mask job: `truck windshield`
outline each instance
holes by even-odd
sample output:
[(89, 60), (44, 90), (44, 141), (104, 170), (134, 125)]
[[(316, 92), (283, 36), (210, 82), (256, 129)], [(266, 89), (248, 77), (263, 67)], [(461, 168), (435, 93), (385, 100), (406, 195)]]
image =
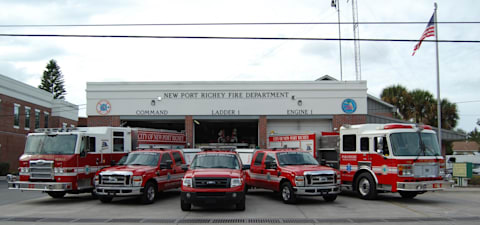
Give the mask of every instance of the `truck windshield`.
[(77, 134), (70, 134), (68, 135), (34, 135), (28, 136), (26, 143), (25, 152), (27, 154), (37, 155), (42, 154), (51, 155), (55, 154), (64, 155), (70, 155), (75, 153), (75, 148), (77, 140)]
[(319, 165), (318, 163), (313, 157), (310, 153), (304, 152), (280, 152), (282, 153), (277, 153), (278, 163), (279, 161), (280, 166), (297, 165)]
[(441, 154), (436, 135), (432, 133), (421, 133), (421, 138), (425, 146), (424, 150), (421, 149), (420, 141), (418, 133), (408, 132), (403, 133), (394, 133), (390, 135), (390, 138), (394, 155), (397, 156), (440, 156)]
[(133, 165), (148, 166), (152, 166), (154, 167), (158, 165), (159, 158), (160, 154), (158, 153), (150, 152), (146, 153), (133, 153), (129, 154), (123, 162), (119, 162), (119, 165)]
[(195, 156), (190, 167), (191, 169), (210, 168), (217, 168), (236, 169), (240, 169), (239, 161), (235, 154), (201, 154)]

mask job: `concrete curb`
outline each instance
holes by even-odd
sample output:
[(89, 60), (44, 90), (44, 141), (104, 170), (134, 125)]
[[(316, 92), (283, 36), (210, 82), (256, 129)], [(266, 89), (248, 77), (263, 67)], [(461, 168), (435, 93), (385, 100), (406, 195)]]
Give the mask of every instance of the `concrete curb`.
[(0, 176), (0, 181), (2, 181), (6, 180), (6, 176)]

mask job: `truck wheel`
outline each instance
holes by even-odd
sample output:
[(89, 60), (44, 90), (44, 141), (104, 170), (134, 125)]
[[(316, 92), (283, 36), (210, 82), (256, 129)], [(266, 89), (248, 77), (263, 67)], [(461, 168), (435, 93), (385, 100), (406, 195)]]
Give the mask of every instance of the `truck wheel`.
[(53, 198), (58, 199), (63, 198), (66, 194), (66, 192), (62, 191), (58, 192), (47, 192), (48, 195)]
[(371, 175), (367, 173), (363, 173), (358, 177), (357, 188), (357, 192), (362, 199), (371, 200), (376, 199), (377, 195), (376, 185)]
[(326, 202), (332, 202), (336, 200), (337, 196), (336, 194), (332, 194), (328, 195), (324, 195), (323, 197)]
[(400, 194), (402, 198), (408, 199), (412, 199), (416, 197), (418, 193), (417, 192), (413, 192), (399, 191), (399, 195)]
[(149, 204), (153, 203), (156, 197), (157, 193), (157, 189), (155, 185), (150, 181), (146, 183), (143, 193), (140, 197), (141, 202), (145, 204)]
[(245, 210), (245, 195), (241, 200), (240, 202), (235, 205), (236, 209), (236, 210), (243, 211)]
[(181, 201), (181, 210), (184, 211), (190, 211), (191, 209), (191, 204), (182, 200)]
[(284, 203), (291, 204), (296, 202), (296, 197), (293, 189), (292, 186), (289, 182), (285, 182), (281, 184), (281, 196)]
[(110, 203), (113, 199), (113, 197), (107, 196), (98, 196), (98, 199), (103, 203)]

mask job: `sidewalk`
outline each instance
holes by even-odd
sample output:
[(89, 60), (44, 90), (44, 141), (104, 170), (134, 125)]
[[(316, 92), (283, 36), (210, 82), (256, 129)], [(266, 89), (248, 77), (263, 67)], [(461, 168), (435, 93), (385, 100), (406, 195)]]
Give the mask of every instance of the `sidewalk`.
[(455, 187), (451, 189), (446, 189), (443, 191), (458, 192), (480, 192), (480, 186), (476, 185), (471, 185), (473, 186), (461, 187)]

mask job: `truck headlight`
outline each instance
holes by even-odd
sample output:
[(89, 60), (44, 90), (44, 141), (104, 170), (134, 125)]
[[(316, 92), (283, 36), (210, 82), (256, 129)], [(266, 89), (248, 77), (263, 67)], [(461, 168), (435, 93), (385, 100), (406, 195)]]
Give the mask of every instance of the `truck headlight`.
[(20, 173), (29, 173), (29, 171), (30, 171), (28, 167), (21, 167), (20, 169)]
[(182, 185), (186, 187), (193, 187), (192, 182), (193, 184), (192, 179), (193, 178), (183, 178), (182, 181)]
[(231, 181), (231, 185), (232, 189), (233, 187), (237, 187), (242, 185), (242, 178), (232, 178)]
[(413, 176), (413, 170), (412, 165), (406, 164), (400, 164), (402, 165), (398, 165), (398, 176), (405, 177), (409, 177)]
[(59, 174), (64, 173), (64, 169), (60, 167), (55, 167), (54, 169), (54, 173), (57, 174)]
[(141, 186), (142, 184), (142, 176), (133, 176), (132, 181), (132, 185), (135, 186)]
[(334, 182), (337, 184), (341, 184), (341, 176), (339, 172), (335, 171), (335, 174), (334, 177), (335, 175), (334, 179), (335, 178)]
[(304, 180), (305, 182), (305, 180), (304, 176), (295, 176), (295, 185), (298, 186), (304, 186), (305, 184)]

